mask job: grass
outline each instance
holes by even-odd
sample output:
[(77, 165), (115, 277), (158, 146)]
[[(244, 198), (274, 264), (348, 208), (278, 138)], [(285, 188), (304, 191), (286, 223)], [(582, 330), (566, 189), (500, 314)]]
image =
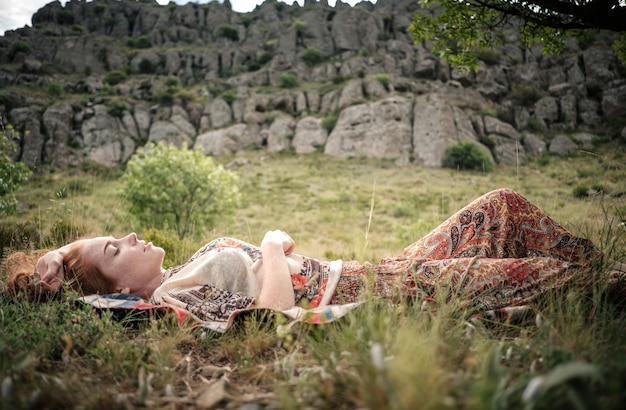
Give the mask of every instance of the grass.
[[(222, 336), (177, 325), (171, 317), (159, 319), (141, 316), (120, 319), (76, 306), (72, 294), (60, 301), (40, 305), (15, 301), (0, 292), (0, 408), (168, 408), (235, 407), (254, 402), (264, 408), (360, 408), (385, 409), (481, 408), (524, 409), (561, 408), (620, 408), (626, 396), (626, 342), (624, 305), (595, 285), (585, 289), (570, 289), (550, 295), (533, 306), (533, 320), (523, 326), (493, 324), (468, 320), (454, 303), (442, 303), (424, 310), (421, 305), (371, 302), (336, 323), (320, 326), (286, 323), (279, 317), (251, 317)], [(624, 231), (620, 224), (626, 205), (618, 193), (624, 190), (625, 165), (619, 149), (608, 149), (596, 155), (583, 154), (513, 167), (499, 166), (490, 174), (427, 169), (419, 166), (397, 167), (389, 161), (356, 158), (344, 160), (317, 155), (301, 156), (255, 152), (244, 153), (248, 163), (234, 170), (240, 174), (244, 202), (233, 221), (220, 221), (212, 230), (196, 228), (194, 236), (176, 247), (176, 258), (181, 261), (206, 241), (225, 234), (258, 244), (267, 230), (281, 228), (294, 237), (297, 252), (313, 256), (374, 261), (400, 252), (404, 246), (428, 232), (457, 209), (484, 192), (505, 186), (518, 190), (575, 233), (591, 238), (613, 258), (625, 260)], [(126, 215), (116, 178), (93, 171), (73, 171), (40, 176), (19, 194), (24, 208), (19, 215), (1, 220), (2, 224), (31, 221), (45, 238), (59, 219), (80, 227), (83, 235), (122, 235), (131, 230), (146, 231)], [(576, 186), (601, 184), (608, 195), (580, 199), (573, 196)]]

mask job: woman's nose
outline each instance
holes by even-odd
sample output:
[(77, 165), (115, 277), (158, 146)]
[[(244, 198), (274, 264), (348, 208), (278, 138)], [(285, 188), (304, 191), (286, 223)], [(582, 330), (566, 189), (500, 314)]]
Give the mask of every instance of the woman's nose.
[(127, 236), (128, 241), (132, 244), (136, 243), (137, 241), (137, 237), (136, 233), (133, 232), (128, 235)]

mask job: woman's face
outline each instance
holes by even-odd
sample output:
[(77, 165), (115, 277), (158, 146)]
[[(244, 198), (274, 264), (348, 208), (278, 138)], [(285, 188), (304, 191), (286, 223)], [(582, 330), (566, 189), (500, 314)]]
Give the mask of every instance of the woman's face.
[(156, 280), (160, 280), (163, 260), (165, 252), (162, 248), (155, 246), (150, 242), (146, 242), (138, 239), (134, 232), (124, 237), (117, 239), (113, 237), (98, 237), (84, 240), (82, 246), (84, 254), (115, 287), (120, 290), (128, 288), (132, 291), (141, 290)]

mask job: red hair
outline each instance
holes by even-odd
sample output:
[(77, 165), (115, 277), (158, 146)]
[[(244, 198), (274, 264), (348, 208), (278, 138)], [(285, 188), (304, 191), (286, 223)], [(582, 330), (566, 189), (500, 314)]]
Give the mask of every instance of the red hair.
[[(77, 241), (72, 245), (63, 259), (65, 279), (60, 291), (66, 289), (75, 291), (83, 295), (101, 293), (111, 293), (115, 291), (113, 284), (83, 255), (81, 242)], [(47, 291), (36, 285), (33, 274), (37, 261), (46, 251), (29, 254), (22, 252), (17, 252), (9, 256), (6, 261), (6, 266), (9, 273), (7, 281), (7, 292), (16, 297), (22, 296), (31, 301), (49, 300), (59, 296), (60, 292)]]

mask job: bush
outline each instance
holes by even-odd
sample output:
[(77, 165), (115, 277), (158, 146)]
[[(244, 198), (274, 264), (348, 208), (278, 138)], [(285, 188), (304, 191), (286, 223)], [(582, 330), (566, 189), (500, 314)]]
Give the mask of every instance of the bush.
[(541, 90), (534, 86), (530, 85), (521, 84), (514, 87), (511, 92), (510, 96), (512, 100), (520, 105), (525, 106), (531, 106), (542, 98), (544, 97), (545, 93)]
[(308, 28), (308, 24), (304, 21), (299, 19), (295, 19), (292, 24), (298, 36), (303, 36), (307, 34)]
[(590, 189), (588, 186), (584, 185), (577, 185), (573, 190), (573, 196), (577, 198), (585, 198), (589, 196), (588, 193)]
[(487, 172), (491, 171), (493, 168), (493, 164), (490, 157), (488, 155), (479, 145), (469, 141), (463, 141), (456, 144), (449, 146), (445, 151), (443, 162), (443, 166), (455, 169), (468, 170), (479, 170)]
[(381, 83), (388, 92), (389, 90), (389, 75), (386, 73), (375, 74), (375, 79)]
[(237, 207), (239, 200), (238, 179), (237, 175), (214, 163), (212, 158), (204, 156), (201, 150), (191, 150), (184, 146), (180, 149), (172, 145), (167, 145), (162, 142), (157, 145), (149, 144), (133, 155), (121, 180), (125, 199), (131, 203), (130, 213), (136, 216), (147, 227), (155, 227), (159, 229), (174, 229), (182, 240), (195, 227), (206, 229), (212, 228), (216, 217), (223, 218), (231, 215)]
[(256, 61), (259, 65), (263, 65), (267, 63), (272, 60), (273, 56), (273, 54), (267, 51), (262, 51), (257, 54)]
[(179, 78), (176, 76), (168, 76), (165, 81), (165, 85), (168, 87), (175, 88), (177, 88), (181, 86), (181, 82)]
[(118, 99), (112, 99), (108, 105), (107, 110), (108, 114), (114, 117), (118, 117), (120, 118), (122, 117), (124, 112), (128, 109), (127, 105), (122, 101)]
[(237, 96), (236, 90), (234, 89), (228, 89), (221, 93), (221, 97), (230, 105), (231, 104), (236, 100)]
[(55, 83), (49, 83), (47, 87), (47, 93), (52, 96), (54, 97), (58, 97), (62, 96), (65, 92), (65, 90), (63, 86), (59, 84)]
[(239, 37), (237, 28), (231, 25), (227, 24), (223, 24), (218, 27), (218, 36), (225, 38), (227, 38), (233, 41), (238, 41)]
[(151, 62), (150, 60), (146, 59), (142, 59), (139, 63), (138, 67), (141, 74), (151, 74), (155, 73), (156, 69), (156, 65)]
[(476, 54), (478, 59), (483, 61), (486, 65), (491, 66), (499, 64), (501, 59), (501, 54), (497, 50), (490, 48), (483, 48), (478, 50)]
[(85, 28), (81, 25), (75, 24), (71, 26), (71, 35), (81, 35), (85, 32)]
[(21, 52), (27, 54), (29, 54), (32, 50), (32, 49), (29, 44), (24, 41), (20, 40), (17, 41), (13, 43), (12, 43), (10, 47), (9, 46), (8, 54), (9, 60), (12, 60), (15, 56), (17, 54)]
[(151, 42), (148, 36), (144, 35), (139, 36), (134, 38), (130, 38), (127, 42), (127, 45), (130, 47), (142, 49), (146, 49), (151, 47)]
[(74, 23), (74, 16), (72, 11), (67, 9), (62, 9), (57, 15), (57, 22), (62, 25), (69, 25)]
[(127, 76), (123, 71), (119, 70), (114, 70), (110, 71), (105, 75), (104, 80), (105, 84), (107, 84), (112, 86), (123, 82), (127, 79)]
[(298, 87), (298, 82), (296, 77), (290, 74), (281, 74), (279, 77), (279, 86), (282, 88), (289, 88), (289, 89)]
[(9, 156), (9, 152), (15, 150), (15, 146), (11, 144), (7, 136), (13, 133), (13, 128), (9, 125), (6, 129), (0, 124), (0, 153), (0, 215), (8, 215), (13, 213), (17, 208), (18, 202), (14, 195), (21, 185), (29, 179), (31, 172), (26, 165), (20, 162), (13, 162)]
[(323, 128), (330, 134), (334, 128), (337, 122), (338, 117), (334, 113), (323, 118), (321, 122), (321, 127)]
[(314, 48), (308, 48), (302, 53), (301, 57), (307, 66), (312, 67), (316, 65), (321, 63), (326, 60), (326, 56), (320, 51)]

